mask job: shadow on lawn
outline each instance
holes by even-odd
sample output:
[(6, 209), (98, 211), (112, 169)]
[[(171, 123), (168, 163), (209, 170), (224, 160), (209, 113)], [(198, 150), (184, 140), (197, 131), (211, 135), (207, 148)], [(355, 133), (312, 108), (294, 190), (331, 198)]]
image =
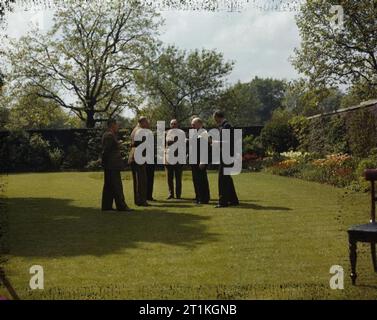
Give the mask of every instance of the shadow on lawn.
[(271, 206), (264, 206), (255, 204), (250, 201), (240, 201), (240, 205), (235, 208), (246, 209), (258, 210), (273, 211), (291, 211), (292, 209), (287, 207)]
[(99, 256), (114, 253), (120, 250), (137, 247), (141, 243), (158, 243), (191, 248), (210, 241), (216, 241), (216, 234), (209, 233), (203, 222), (211, 218), (191, 214), (171, 212), (168, 207), (163, 210), (148, 207), (145, 211), (135, 211), (130, 214), (118, 213), (104, 213), (96, 208), (75, 207), (70, 199), (35, 198), (9, 198), (7, 200), (12, 217), (11, 244), (10, 254), (16, 256), (26, 256), (45, 257), (91, 255)]

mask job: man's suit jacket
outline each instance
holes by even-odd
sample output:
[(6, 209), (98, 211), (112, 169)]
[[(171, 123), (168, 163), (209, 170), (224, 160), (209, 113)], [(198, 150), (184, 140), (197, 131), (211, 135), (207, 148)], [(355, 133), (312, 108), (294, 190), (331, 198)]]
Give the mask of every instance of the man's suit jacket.
[(135, 147), (135, 141), (134, 139), (137, 131), (140, 127), (138, 124), (132, 131), (130, 136), (131, 142), (131, 146), (130, 151), (128, 157), (128, 164), (132, 164), (135, 160), (134, 157), (136, 145)]
[(106, 131), (103, 135), (102, 140), (102, 145), (103, 149), (102, 156), (102, 164), (105, 170), (124, 170), (124, 162), (121, 155), (119, 142), (115, 134), (110, 131)]
[[(225, 120), (220, 124), (219, 129), (220, 133), (221, 149), (225, 144), (229, 144), (230, 146), (230, 152), (233, 157), (234, 153), (234, 134), (232, 125), (226, 120)], [(226, 139), (224, 135), (223, 137), (223, 130), (225, 129), (229, 129), (230, 131), (230, 140)], [(223, 164), (222, 155), (222, 151), (221, 154), (221, 164)]]

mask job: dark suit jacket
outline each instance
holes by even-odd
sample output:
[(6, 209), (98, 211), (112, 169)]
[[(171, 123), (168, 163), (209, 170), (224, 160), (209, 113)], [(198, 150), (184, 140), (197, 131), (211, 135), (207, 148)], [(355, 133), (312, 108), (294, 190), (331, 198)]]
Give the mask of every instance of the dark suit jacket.
[[(226, 144), (230, 144), (230, 152), (233, 157), (234, 155), (234, 133), (233, 128), (230, 123), (226, 120), (219, 126), (220, 135), (221, 147), (221, 148)], [(225, 138), (222, 133), (223, 129), (229, 129), (231, 130), (230, 135), (230, 141)], [(221, 157), (221, 164), (223, 164), (222, 155)]]
[(103, 149), (102, 156), (102, 164), (105, 170), (123, 170), (124, 166), (124, 162), (121, 155), (119, 142), (116, 136), (112, 132), (108, 131), (103, 134), (102, 140), (102, 145)]

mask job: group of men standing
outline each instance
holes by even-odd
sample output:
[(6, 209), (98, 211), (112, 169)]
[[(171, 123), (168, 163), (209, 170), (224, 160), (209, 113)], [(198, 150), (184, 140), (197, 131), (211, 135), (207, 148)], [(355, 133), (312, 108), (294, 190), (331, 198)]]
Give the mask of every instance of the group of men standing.
[[(114, 200), (118, 211), (131, 211), (125, 201), (121, 177), (121, 173), (124, 161), (121, 155), (120, 146), (117, 136), (119, 127), (115, 119), (108, 120), (108, 127), (102, 138), (103, 151), (102, 154), (102, 164), (104, 168), (104, 183), (102, 199), (102, 211), (109, 211), (114, 210), (112, 206)], [(153, 196), (154, 174), (155, 168), (155, 164), (140, 164), (135, 161), (135, 150), (141, 142), (135, 139), (136, 134), (139, 129), (150, 129), (150, 123), (146, 117), (139, 117), (137, 126), (133, 130), (131, 134), (131, 150), (128, 158), (128, 162), (132, 170), (134, 193), (134, 199), (135, 205), (143, 207), (149, 206), (148, 201), (154, 201)], [(207, 163), (203, 161), (200, 152), (200, 147), (201, 143), (207, 144), (210, 151), (212, 140), (207, 131), (204, 129), (202, 120), (198, 117), (193, 117), (191, 123), (192, 128), (197, 130), (197, 154), (196, 161), (190, 165), (195, 193), (195, 202), (198, 204), (208, 204), (210, 200), (210, 191), (207, 173)], [(165, 137), (165, 168), (167, 179), (169, 194), (167, 199), (181, 199), (182, 191), (182, 180), (183, 164), (179, 163), (169, 163), (169, 149), (177, 140), (173, 130), (179, 128), (179, 122), (174, 118), (170, 123), (170, 130), (167, 131)], [(224, 174), (224, 169), (227, 165), (221, 159), (219, 166), (218, 184), (219, 196), (219, 201), (215, 208), (220, 208), (240, 205), (231, 176)], [(216, 111), (213, 117), (219, 127), (221, 141), (221, 133), (223, 129), (233, 129), (221, 111)]]

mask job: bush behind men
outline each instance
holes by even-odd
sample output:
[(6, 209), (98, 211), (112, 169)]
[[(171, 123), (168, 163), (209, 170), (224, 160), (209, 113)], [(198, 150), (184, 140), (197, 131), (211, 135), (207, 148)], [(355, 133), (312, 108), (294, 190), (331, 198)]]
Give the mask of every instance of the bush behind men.
[[(152, 193), (153, 187), (154, 164), (149, 164), (151, 173), (147, 174), (147, 164), (140, 164), (135, 161), (135, 150), (143, 142), (135, 141), (135, 136), (139, 129), (149, 129), (149, 123), (146, 117), (141, 117), (131, 134), (131, 149), (128, 162), (132, 169), (134, 189), (134, 201), (137, 206), (149, 206), (147, 200), (153, 200)], [(196, 116), (191, 123), (192, 128), (197, 130), (197, 136), (194, 138), (197, 145), (197, 159), (194, 163), (190, 160), (193, 181), (195, 193), (195, 200), (197, 204), (207, 204), (210, 199), (210, 195), (207, 171), (207, 164), (201, 161), (199, 144), (201, 140), (206, 142), (210, 151), (210, 145), (215, 142), (209, 137), (207, 132), (203, 127), (203, 121)], [(103, 204), (103, 209), (108, 207), (104, 206), (104, 203), (109, 204), (109, 200), (105, 201), (105, 190), (116, 190), (112, 199), (116, 199), (117, 209), (122, 211), (126, 211), (130, 210), (125, 203), (123, 193), (122, 184), (120, 178), (120, 172), (124, 167), (119, 165), (119, 155), (120, 157), (119, 143), (116, 137), (118, 126), (114, 120), (110, 120), (109, 125), (111, 124), (103, 138), (103, 160), (107, 158), (108, 149), (107, 145), (112, 141), (116, 141), (119, 151), (118, 164), (115, 168), (115, 172), (119, 172), (119, 179), (116, 173), (112, 181), (109, 177), (109, 167), (105, 165), (104, 160), (105, 178)], [(221, 155), (218, 176), (219, 202), (216, 208), (221, 208), (229, 206), (235, 206), (239, 204), (238, 199), (231, 176), (223, 173), (225, 168), (229, 168), (229, 164), (225, 164)], [(181, 188), (182, 170), (183, 164), (179, 163), (175, 164), (170, 164), (166, 158), (166, 151), (176, 142), (169, 140), (169, 130), (166, 134), (165, 141), (165, 161), (167, 177), (169, 189), (169, 199), (174, 198), (174, 174), (176, 179), (176, 190), (175, 194), (179, 199), (181, 195)], [(225, 129), (232, 129), (231, 125), (227, 122), (222, 112), (218, 111), (213, 116), (219, 127), (220, 135), (220, 141), (216, 141), (222, 147), (223, 143), (229, 143), (232, 147), (232, 141), (226, 141), (222, 132)], [(178, 128), (178, 122), (174, 118), (171, 122), (171, 129)], [(109, 188), (109, 186), (116, 185), (116, 188)], [(172, 170), (178, 168), (178, 171)]]

